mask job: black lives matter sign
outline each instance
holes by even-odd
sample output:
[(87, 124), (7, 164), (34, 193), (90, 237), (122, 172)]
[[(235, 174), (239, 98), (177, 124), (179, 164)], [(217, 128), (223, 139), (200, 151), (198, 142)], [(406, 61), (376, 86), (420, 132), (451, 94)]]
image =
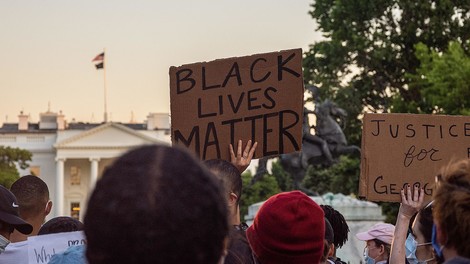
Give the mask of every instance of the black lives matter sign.
[(397, 202), (401, 201), (400, 190), (408, 185), (418, 188), (423, 188), (427, 200), (432, 199), (435, 183), (435, 177), (441, 168), (446, 165), (452, 160), (470, 157), (470, 116), (423, 115), (415, 114), (365, 114), (363, 121), (361, 169), (360, 187), (359, 194), (369, 200), (376, 201), (390, 201)]
[(294, 49), (277, 52), (241, 57), (222, 59), (213, 61), (190, 64), (170, 68), (170, 83), (172, 142), (178, 145), (183, 145), (194, 151), (202, 159), (229, 159), (229, 144), (236, 145), (239, 139), (245, 141), (252, 140), (259, 143), (254, 157), (272, 156), (301, 150), (302, 126), (303, 96), (304, 91), (301, 65), (302, 55), (301, 49)]

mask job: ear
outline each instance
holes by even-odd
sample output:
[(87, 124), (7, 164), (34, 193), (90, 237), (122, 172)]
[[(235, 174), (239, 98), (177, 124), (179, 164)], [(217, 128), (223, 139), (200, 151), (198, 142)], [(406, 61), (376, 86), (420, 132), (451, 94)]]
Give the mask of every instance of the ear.
[(45, 212), (45, 216), (49, 215), (50, 211), (51, 213), (52, 205), (52, 201), (49, 200), (46, 205)]
[(235, 193), (231, 192), (230, 192), (229, 196), (228, 205), (231, 206), (236, 206), (238, 198), (238, 197)]
[(381, 255), (385, 253), (385, 248), (384, 244), (381, 244), (379, 248), (379, 255)]
[(335, 249), (335, 245), (332, 243), (331, 242), (330, 247), (327, 257), (331, 257), (334, 256)]

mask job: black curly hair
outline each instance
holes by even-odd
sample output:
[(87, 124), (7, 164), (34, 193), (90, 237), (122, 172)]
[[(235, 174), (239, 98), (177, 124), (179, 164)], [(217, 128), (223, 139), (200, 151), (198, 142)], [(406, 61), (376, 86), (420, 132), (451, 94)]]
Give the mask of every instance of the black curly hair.
[(203, 164), (185, 150), (161, 145), (154, 145), (140, 147), (125, 154), (106, 169), (102, 178), (98, 181), (89, 201), (84, 221), (87, 244), (86, 256), (90, 264), (103, 263), (198, 263), (202, 264), (217, 263), (223, 252), (224, 241), (228, 234), (227, 208), (219, 183)]
[(350, 232), (349, 227), (343, 215), (332, 207), (328, 205), (320, 205), (323, 210), (325, 214), (325, 218), (327, 218), (331, 225), (333, 229), (334, 235), (334, 240), (333, 244), (335, 245), (335, 248), (340, 248), (345, 244), (348, 239), (348, 233)]

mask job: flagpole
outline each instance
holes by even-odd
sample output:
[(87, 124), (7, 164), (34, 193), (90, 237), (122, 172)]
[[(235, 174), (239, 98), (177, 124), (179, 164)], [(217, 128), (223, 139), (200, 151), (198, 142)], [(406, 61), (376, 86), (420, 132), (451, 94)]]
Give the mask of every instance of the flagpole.
[(106, 60), (107, 55), (104, 47), (103, 52), (104, 56), (103, 60), (103, 64), (104, 80), (104, 123), (106, 123), (108, 122), (107, 113), (107, 94), (106, 77), (106, 67), (107, 69)]

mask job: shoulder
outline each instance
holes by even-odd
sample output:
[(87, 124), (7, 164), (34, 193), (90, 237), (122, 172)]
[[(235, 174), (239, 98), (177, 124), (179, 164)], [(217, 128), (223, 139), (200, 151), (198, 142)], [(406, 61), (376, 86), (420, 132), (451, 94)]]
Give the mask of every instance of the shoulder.
[(0, 254), (0, 263), (4, 263), (27, 264), (29, 260), (28, 259), (28, 245), (27, 241), (21, 241), (23, 242), (10, 243), (2, 254)]
[(248, 242), (246, 238), (246, 234), (244, 229), (242, 228), (233, 228), (230, 232), (230, 241), (229, 250), (228, 248), (229, 253), (227, 257), (234, 257), (239, 259), (243, 262), (240, 263), (253, 263), (252, 258), (252, 252)]

